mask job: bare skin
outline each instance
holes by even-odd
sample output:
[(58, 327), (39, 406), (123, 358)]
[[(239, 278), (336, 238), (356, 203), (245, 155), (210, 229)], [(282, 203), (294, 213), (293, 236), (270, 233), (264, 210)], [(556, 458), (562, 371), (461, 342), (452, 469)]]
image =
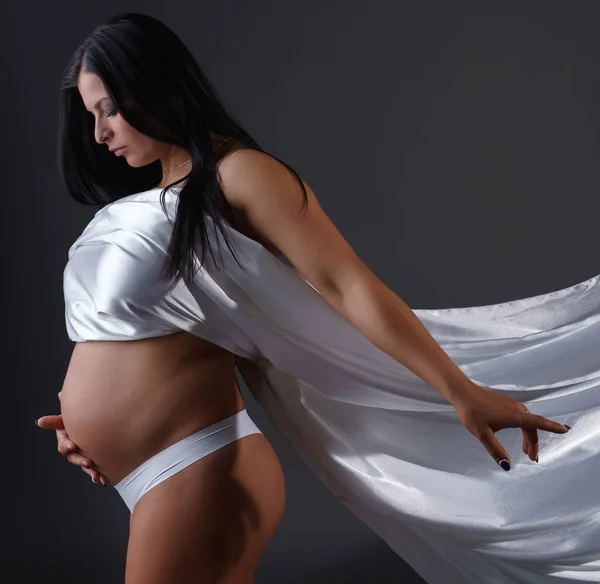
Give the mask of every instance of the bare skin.
[[(496, 463), (510, 463), (509, 454), (495, 437), (496, 430), (519, 426), (523, 432), (523, 452), (535, 461), (538, 450), (538, 429), (563, 434), (569, 427), (530, 413), (523, 404), (476, 385), (464, 375), (435, 342), (409, 308), (368, 269), (326, 216), (308, 185), (309, 210), (300, 220), (297, 207), (297, 185), (283, 167), (262, 153), (246, 148), (238, 156), (230, 157), (222, 187), (239, 220), (238, 229), (277, 255), (281, 249), (305, 280), (315, 286), (327, 303), (360, 330), (370, 341), (417, 374), (452, 403), (466, 429), (482, 443)], [(83, 343), (76, 346), (61, 394), (63, 418), (40, 419), (40, 427), (57, 429), (60, 451), (66, 455), (66, 444), (77, 444), (84, 458), (67, 455), (75, 465), (87, 460), (110, 481), (117, 481), (148, 457), (189, 434), (240, 410), (244, 406), (233, 376), (233, 356), (184, 332), (166, 337), (121, 343)], [(264, 436), (249, 436), (208, 456), (151, 490), (140, 501), (132, 515), (125, 584), (165, 584), (172, 581), (232, 584), (251, 584), (257, 560), (280, 520), (284, 502), (284, 482), (279, 463)], [(159, 186), (164, 186), (187, 174), (185, 150), (150, 139), (131, 128), (101, 100), (105, 90), (92, 74), (82, 74), (79, 88), (87, 110), (94, 113), (96, 140), (110, 147), (123, 147), (129, 165), (137, 168), (159, 159), (164, 170), (174, 170)]]

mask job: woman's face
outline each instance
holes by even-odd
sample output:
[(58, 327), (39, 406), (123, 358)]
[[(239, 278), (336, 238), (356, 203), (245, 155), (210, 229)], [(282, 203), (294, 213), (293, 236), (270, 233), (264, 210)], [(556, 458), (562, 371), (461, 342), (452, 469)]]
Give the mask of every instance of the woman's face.
[(98, 76), (93, 73), (81, 71), (78, 81), (78, 88), (86, 110), (95, 116), (94, 138), (100, 144), (104, 144), (111, 150), (123, 148), (121, 155), (125, 157), (129, 165), (133, 167), (143, 167), (159, 159), (164, 160), (170, 157), (173, 145), (158, 141), (139, 132), (127, 123), (116, 110), (112, 101)]

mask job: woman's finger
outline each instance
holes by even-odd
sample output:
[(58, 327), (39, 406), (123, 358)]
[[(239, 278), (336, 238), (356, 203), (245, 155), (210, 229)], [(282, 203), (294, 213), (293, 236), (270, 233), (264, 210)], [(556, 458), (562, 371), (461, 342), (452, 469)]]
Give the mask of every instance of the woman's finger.
[(75, 465), (80, 466), (91, 469), (95, 466), (93, 462), (88, 458), (78, 453), (72, 454), (68, 453), (66, 457), (69, 462)]
[(535, 461), (538, 456), (539, 448), (539, 439), (537, 429), (533, 428), (522, 428), (523, 438), (524, 444), (527, 444), (527, 450), (524, 449), (524, 451), (532, 461)]
[(88, 475), (94, 483), (100, 483), (104, 485), (105, 486), (107, 486), (106, 481), (100, 474), (97, 470), (93, 468), (87, 469), (83, 467), (81, 467), (84, 473)]
[(477, 437), (498, 465), (499, 464), (506, 471), (510, 470), (510, 458), (507, 451), (505, 449), (497, 439), (491, 428), (488, 428), (486, 432)]
[(100, 483), (104, 486), (108, 486), (108, 482), (106, 478), (102, 476), (100, 472), (96, 469), (92, 467), (88, 469), (82, 466), (81, 467), (82, 471), (89, 476), (94, 483)]
[(522, 443), (522, 450), (525, 455), (529, 456), (529, 442), (525, 433), (526, 432), (523, 432)]
[(87, 475), (88, 473), (92, 480), (92, 482), (101, 484), (106, 487), (107, 485), (108, 487), (108, 482), (106, 478), (102, 476), (100, 472), (97, 469), (93, 468), (88, 470), (82, 467), (84, 471)]
[(533, 429), (537, 429), (554, 433), (563, 434), (569, 431), (570, 427), (565, 425), (548, 419), (544, 417), (526, 412), (524, 418), (522, 428), (528, 430)]
[(92, 460), (79, 454), (70, 454), (66, 456), (66, 457), (69, 462), (77, 466), (80, 466), (83, 471), (91, 477), (93, 482), (101, 482), (106, 486), (108, 482), (95, 467)]
[(108, 486), (108, 482), (106, 478), (102, 476), (100, 472), (94, 467), (92, 461), (80, 455), (70, 455), (66, 458), (73, 464), (80, 467), (82, 471), (90, 477), (94, 483), (101, 482), (104, 486)]
[(98, 472), (94, 470), (96, 469), (89, 468), (91, 469), (86, 469), (86, 468), (82, 466), (81, 469), (82, 471), (93, 479), (94, 475)]
[(77, 445), (71, 440), (67, 438), (63, 435), (59, 433), (60, 431), (56, 431), (57, 439), (57, 448), (60, 454), (66, 456), (77, 453), (79, 449)]
[(46, 415), (48, 416), (43, 416), (35, 420), (36, 425), (41, 428), (46, 429), (64, 429), (64, 427), (62, 419), (62, 415)]

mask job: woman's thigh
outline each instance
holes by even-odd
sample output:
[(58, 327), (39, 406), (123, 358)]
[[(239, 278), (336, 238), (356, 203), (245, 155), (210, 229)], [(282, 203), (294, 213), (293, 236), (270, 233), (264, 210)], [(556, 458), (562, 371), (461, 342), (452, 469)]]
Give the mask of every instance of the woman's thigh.
[(253, 574), (261, 553), (274, 533), (283, 513), (285, 501), (285, 484), (280, 464), (270, 444), (262, 434), (253, 434), (236, 441), (197, 461), (150, 490), (138, 500), (131, 518), (127, 554), (125, 584), (252, 584)]

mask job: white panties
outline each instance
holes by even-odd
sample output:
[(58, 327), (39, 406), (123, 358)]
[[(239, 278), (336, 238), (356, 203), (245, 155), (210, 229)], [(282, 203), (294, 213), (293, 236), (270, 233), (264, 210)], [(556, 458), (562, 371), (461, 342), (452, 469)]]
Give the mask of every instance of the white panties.
[(115, 487), (132, 513), (137, 502), (146, 492), (190, 465), (232, 442), (251, 434), (262, 433), (252, 420), (245, 409), (234, 415), (205, 428), (175, 443), (148, 459), (115, 485)]

